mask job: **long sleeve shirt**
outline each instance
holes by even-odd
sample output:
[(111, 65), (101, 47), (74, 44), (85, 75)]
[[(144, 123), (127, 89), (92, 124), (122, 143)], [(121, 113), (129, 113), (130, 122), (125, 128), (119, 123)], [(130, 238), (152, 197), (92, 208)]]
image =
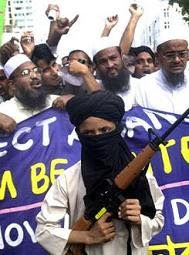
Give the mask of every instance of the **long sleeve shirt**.
[(162, 71), (160, 70), (158, 71), (147, 75), (139, 80), (136, 89), (135, 93), (136, 99), (136, 103), (141, 106), (144, 107), (156, 110), (175, 113), (176, 114), (182, 114), (189, 106), (189, 102), (188, 98), (189, 92), (189, 76), (185, 70), (185, 79), (183, 84), (179, 84), (175, 87), (169, 84), (168, 83)]
[[(42, 205), (40, 213), (36, 216), (37, 223), (36, 236), (37, 240), (50, 254), (59, 255), (65, 254), (68, 247), (69, 246), (68, 241), (69, 236), (72, 230), (72, 226), (84, 213), (84, 206), (83, 197), (86, 192), (81, 173), (81, 163), (79, 162), (65, 171), (61, 176), (59, 176), (48, 192)], [(152, 219), (141, 214), (141, 225), (131, 225), (131, 240), (132, 255), (142, 255), (147, 254), (148, 245), (150, 240), (155, 234), (159, 233), (163, 226), (164, 222), (164, 218), (162, 212), (164, 197), (153, 176), (148, 176), (148, 181), (156, 209), (156, 216)], [(116, 230), (116, 235), (113, 240), (105, 243), (87, 246), (85, 248), (88, 255), (112, 255), (117, 254), (122, 255), (126, 255), (127, 247), (128, 231), (126, 227), (125, 222), (121, 220), (113, 219)], [(67, 213), (69, 216), (69, 222), (63, 226), (62, 222)]]

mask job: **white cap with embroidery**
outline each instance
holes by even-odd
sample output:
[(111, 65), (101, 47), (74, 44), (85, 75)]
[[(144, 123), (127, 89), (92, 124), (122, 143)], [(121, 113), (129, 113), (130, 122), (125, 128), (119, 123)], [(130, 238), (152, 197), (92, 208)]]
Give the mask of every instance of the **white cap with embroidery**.
[(24, 63), (28, 62), (28, 61), (32, 62), (30, 58), (23, 54), (18, 54), (14, 56), (9, 59), (4, 66), (4, 71), (7, 78), (8, 79), (13, 72), (21, 65)]
[(186, 35), (188, 34), (182, 32), (179, 30), (173, 30), (175, 31), (170, 30), (164, 31), (166, 30), (162, 31), (158, 39), (157, 40), (157, 46), (168, 41), (173, 40), (186, 40), (188, 43), (189, 39), (189, 35)]
[(102, 37), (100, 38), (95, 42), (93, 47), (92, 48), (92, 56), (94, 57), (96, 54), (102, 50), (107, 49), (105, 48), (115, 47), (119, 47), (119, 42), (113, 38), (109, 37)]

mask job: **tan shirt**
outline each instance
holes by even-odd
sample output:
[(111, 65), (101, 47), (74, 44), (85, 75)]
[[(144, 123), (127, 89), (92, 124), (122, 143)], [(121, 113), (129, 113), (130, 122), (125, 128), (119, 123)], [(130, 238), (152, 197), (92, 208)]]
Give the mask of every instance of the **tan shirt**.
[[(60, 176), (57, 179), (48, 192), (45, 198), (40, 211), (36, 218), (37, 222), (36, 237), (37, 241), (51, 254), (57, 255), (61, 255), (65, 254), (67, 247), (67, 241), (69, 237), (73, 223), (80, 217), (83, 215), (84, 209), (83, 197), (85, 194), (85, 189), (81, 173), (81, 165), (79, 161), (78, 163), (68, 169)], [(148, 180), (153, 199), (157, 210), (155, 217), (151, 219), (141, 214), (141, 226), (135, 225), (131, 226), (132, 248), (132, 255), (143, 255), (147, 254), (148, 244), (154, 234), (159, 233), (163, 226), (164, 222), (164, 218), (162, 212), (164, 197), (153, 176), (148, 176)], [(119, 220), (113, 220), (116, 228), (116, 235), (113, 241), (110, 241), (106, 243), (97, 245), (86, 246), (87, 255), (113, 255), (117, 254), (122, 255), (126, 255), (127, 249), (128, 232), (124, 222)], [(62, 227), (62, 222), (67, 212), (69, 215), (69, 227)]]

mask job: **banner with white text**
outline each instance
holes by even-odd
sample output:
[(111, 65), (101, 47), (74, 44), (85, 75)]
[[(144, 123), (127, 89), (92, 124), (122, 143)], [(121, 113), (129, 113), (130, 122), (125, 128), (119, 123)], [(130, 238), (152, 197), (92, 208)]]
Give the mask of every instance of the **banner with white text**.
[[(152, 239), (149, 251), (149, 255), (155, 255), (159, 254), (168, 255), (189, 255), (189, 174), (189, 119), (187, 118), (171, 133), (167, 139), (167, 145), (160, 145), (160, 150), (153, 157), (148, 171), (152, 171), (165, 196), (164, 212), (165, 220), (165, 224), (161, 233)], [(137, 153), (149, 143), (148, 130), (151, 127), (160, 137), (176, 120), (180, 116), (163, 112), (153, 111), (137, 107), (126, 113), (124, 117), (124, 122), (126, 126), (125, 134), (125, 138), (130, 148), (133, 152)]]
[[(35, 217), (39, 211), (41, 203), (46, 193), (56, 177), (69, 167), (76, 163), (80, 158), (80, 145), (73, 127), (70, 123), (67, 114), (51, 109), (41, 113), (18, 124), (16, 130), (11, 136), (0, 136), (0, 255), (23, 255), (27, 254), (44, 255), (48, 254), (41, 246), (36, 243), (34, 232), (36, 226)], [(149, 255), (188, 255), (189, 253), (189, 141), (189, 119), (185, 119), (170, 135), (167, 139), (168, 143), (160, 146), (161, 150), (154, 155), (151, 162), (150, 169), (156, 177), (159, 184), (165, 195), (165, 205), (164, 209), (165, 221), (165, 225), (161, 233), (153, 238), (149, 250)], [(130, 147), (133, 152), (137, 153), (148, 144), (149, 140), (147, 129), (152, 128), (161, 136), (179, 116), (171, 114), (136, 107), (125, 114), (124, 121), (126, 125), (125, 138)]]
[(80, 143), (78, 142), (76, 134), (72, 125), (69, 121), (67, 114), (53, 109), (49, 109), (18, 124), (16, 130), (11, 136), (0, 136), (0, 255), (23, 255), (27, 254), (46, 255), (47, 253), (40, 245), (36, 243), (34, 233), (36, 226), (35, 218), (40, 209), (41, 203), (46, 193), (53, 182), (63, 171), (77, 162), (80, 158)]

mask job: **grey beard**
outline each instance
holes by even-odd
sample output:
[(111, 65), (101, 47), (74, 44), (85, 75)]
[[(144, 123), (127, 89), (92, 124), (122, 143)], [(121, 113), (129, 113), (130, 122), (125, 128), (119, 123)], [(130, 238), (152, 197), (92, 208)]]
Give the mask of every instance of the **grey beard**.
[(32, 91), (26, 90), (22, 88), (22, 89), (20, 92), (19, 89), (15, 95), (16, 98), (24, 105), (26, 109), (31, 110), (42, 110), (46, 105), (47, 94), (46, 94), (44, 89), (42, 87), (35, 91)]
[(102, 77), (102, 82), (105, 89), (110, 91), (116, 94), (119, 93), (124, 92), (128, 90), (129, 90), (130, 84), (129, 86), (130, 77), (129, 72), (126, 70), (122, 70), (117, 77), (112, 78), (106, 77)]
[(184, 77), (184, 73), (172, 74), (166, 74), (164, 73), (165, 78), (167, 82), (169, 85), (169, 86), (173, 87), (177, 87), (178, 85), (182, 86), (180, 85), (184, 84), (185, 80)]

